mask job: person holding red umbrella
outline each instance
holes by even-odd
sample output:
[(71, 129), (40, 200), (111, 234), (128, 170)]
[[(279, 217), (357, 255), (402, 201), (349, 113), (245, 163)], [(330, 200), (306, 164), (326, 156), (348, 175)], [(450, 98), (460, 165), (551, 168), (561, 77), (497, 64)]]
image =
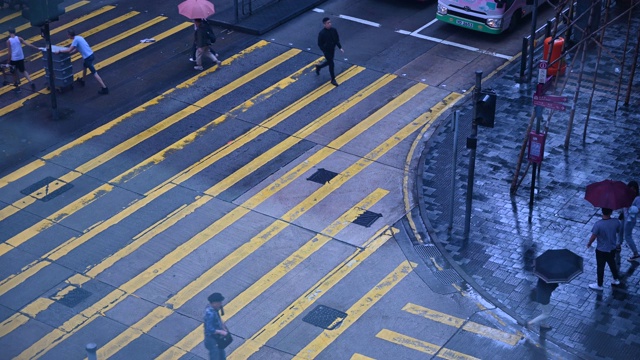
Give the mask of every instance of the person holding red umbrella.
[(605, 264), (608, 265), (613, 277), (612, 285), (620, 285), (619, 275), (615, 259), (615, 253), (617, 241), (617, 235), (621, 228), (620, 220), (611, 218), (612, 210), (608, 208), (602, 208), (602, 219), (596, 222), (592, 229), (592, 233), (586, 248), (590, 248), (593, 242), (597, 239), (597, 245), (595, 250), (597, 266), (597, 283), (593, 283), (588, 286), (591, 290), (603, 291), (603, 281)]
[(203, 56), (208, 58), (212, 60), (215, 64), (219, 65), (222, 63), (217, 58), (211, 51), (210, 47), (211, 43), (210, 39), (207, 33), (207, 29), (203, 25), (201, 19), (195, 19), (194, 23), (196, 27), (195, 38), (195, 42), (197, 47), (196, 54), (196, 66), (194, 66), (194, 69), (199, 71), (203, 70), (202, 61)]

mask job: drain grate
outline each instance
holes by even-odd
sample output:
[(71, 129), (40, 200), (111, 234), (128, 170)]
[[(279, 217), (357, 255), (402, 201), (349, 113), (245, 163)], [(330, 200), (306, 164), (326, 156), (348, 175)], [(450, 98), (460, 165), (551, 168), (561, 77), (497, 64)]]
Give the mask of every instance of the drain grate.
[(56, 300), (61, 304), (66, 306), (72, 308), (76, 306), (89, 297), (92, 293), (88, 291), (81, 288), (75, 288), (61, 298)]
[(366, 227), (370, 227), (378, 218), (382, 217), (382, 214), (377, 213), (369, 211), (366, 211), (353, 221), (354, 224), (360, 225)]
[(339, 174), (322, 168), (318, 170), (310, 177), (307, 180), (322, 184), (325, 184), (331, 181), (334, 177), (338, 175)]
[(51, 200), (56, 197), (65, 192), (73, 187), (73, 185), (60, 180), (49, 176), (35, 183), (20, 191), (22, 194), (36, 198), (44, 202)]
[(302, 319), (303, 321), (318, 327), (320, 327), (328, 330), (332, 330), (338, 327), (346, 317), (348, 315), (343, 312), (326, 306), (318, 305)]

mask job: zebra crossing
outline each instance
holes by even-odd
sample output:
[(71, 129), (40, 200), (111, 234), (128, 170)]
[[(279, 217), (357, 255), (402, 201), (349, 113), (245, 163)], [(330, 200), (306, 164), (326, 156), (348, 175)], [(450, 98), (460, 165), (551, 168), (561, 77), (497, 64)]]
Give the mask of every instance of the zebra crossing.
[[(83, 358), (83, 342), (99, 343), (98, 358), (176, 359), (191, 356), (206, 357), (202, 342), (201, 312), (208, 293), (221, 290), (227, 298), (225, 319), (236, 339), (227, 352), (232, 359), (277, 355), (284, 358), (376, 358), (385, 358), (386, 350), (365, 347), (354, 351), (344, 341), (401, 286), (424, 286), (412, 271), (420, 265), (406, 260), (394, 242), (394, 223), (404, 215), (402, 196), (403, 162), (414, 137), (463, 96), (355, 65), (341, 68), (338, 88), (317, 78), (312, 70), (318, 55), (260, 40), (224, 60), (222, 66), (209, 68), (131, 109), (123, 109), (109, 121), (0, 178), (0, 260), (0, 304), (3, 308), (0, 341), (7, 359)], [(420, 358), (420, 352), (450, 358), (475, 358), (432, 339), (418, 339), (386, 327), (393, 324), (375, 322), (367, 338), (407, 358)], [(157, 44), (192, 26), (187, 22), (175, 23), (162, 16), (147, 15), (151, 19), (93, 47), (98, 53), (143, 30), (154, 32)], [(516, 346), (520, 337), (485, 325), (467, 323), (463, 313), (447, 325), (452, 335), (461, 328), (471, 334)], [(113, 17), (83, 35), (87, 37), (137, 18), (141, 13), (105, 6), (67, 23), (67, 27), (110, 13)], [(300, 318), (321, 303), (332, 304), (346, 312), (332, 331), (305, 323)], [(417, 295), (412, 304), (393, 304), (388, 312), (414, 316), (420, 324), (439, 321)], [(154, 43), (141, 43), (99, 61), (97, 68), (115, 65)], [(0, 114), (9, 114), (43, 91), (4, 105)], [(366, 212), (382, 215), (366, 228), (355, 221)], [(308, 180), (319, 170), (328, 170), (334, 177), (320, 183)], [(66, 11), (74, 12), (90, 2), (80, 1)]]

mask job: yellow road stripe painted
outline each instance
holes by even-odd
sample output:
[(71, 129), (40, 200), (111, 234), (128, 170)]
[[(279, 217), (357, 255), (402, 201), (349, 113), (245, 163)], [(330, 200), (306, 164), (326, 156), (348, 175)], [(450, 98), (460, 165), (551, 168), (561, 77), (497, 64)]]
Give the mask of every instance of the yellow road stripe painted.
[[(83, 0), (75, 3), (66, 7), (65, 8), (65, 12), (69, 12), (80, 7), (89, 3), (89, 1)], [(15, 28), (18, 33), (22, 31), (31, 27), (31, 23), (25, 23)], [(10, 20), (9, 16), (11, 19), (16, 18), (21, 16), (21, 11), (19, 11), (6, 17), (0, 20), (1, 21), (5, 21)], [(4, 38), (8, 36), (8, 32), (4, 32), (0, 34), (0, 37)]]
[[(20, 10), (9, 15), (0, 18), (0, 23), (3, 23), (11, 20), (21, 16), (21, 14)], [(3, 32), (2, 37), (7, 36), (5, 32), (4, 34)]]
[(447, 325), (457, 328), (461, 328), (466, 331), (471, 332), (484, 337), (502, 342), (509, 345), (514, 346), (522, 339), (521, 335), (508, 333), (491, 327), (474, 322), (468, 322), (464, 319), (456, 317), (451, 315), (410, 303), (408, 303), (401, 309), (404, 311), (416, 315)]
[(356, 353), (349, 359), (352, 360), (375, 360), (374, 358), (368, 357), (364, 355)]
[[(107, 5), (99, 9), (82, 16), (82, 17), (75, 19), (68, 23), (61, 24), (59, 27), (57, 26), (50, 29), (50, 34), (53, 35), (70, 28), (84, 21), (89, 20), (108, 11), (115, 9), (116, 7), (111, 5)], [(24, 40), (29, 43), (32, 43), (43, 39), (41, 35), (37, 35)], [(3, 56), (7, 54), (7, 49), (0, 50), (0, 56)]]
[[(180, 246), (143, 272), (128, 281), (119, 288), (126, 293), (133, 293), (162, 273), (214, 236), (227, 226), (241, 217), (304, 173), (299, 169), (317, 162), (309, 160), (286, 174), (278, 180), (276, 184), (261, 191), (246, 201), (242, 206), (235, 208), (185, 243)], [(364, 169), (411, 133), (413, 125), (420, 124), (420, 121), (414, 121), (398, 132), (390, 139), (375, 150), (369, 153), (368, 159), (363, 159), (364, 163), (359, 162), (351, 166), (346, 173), (351, 176), (340, 176), (338, 180), (320, 188), (310, 196), (300, 206), (289, 211), (284, 218), (290, 221), (300, 215), (303, 209), (309, 209), (347, 180)], [(58, 332), (54, 331), (45, 336), (23, 352), (20, 356), (40, 356), (73, 334), (69, 332), (60, 337)], [(85, 316), (77, 315), (64, 324), (74, 325), (74, 331), (81, 329), (93, 320), (93, 315)], [(99, 309), (104, 312), (124, 299), (114, 291), (101, 300), (101, 304), (108, 303), (108, 307)], [(311, 157), (315, 159), (324, 159), (323, 155), (316, 155), (323, 152), (325, 157), (336, 151), (342, 146), (333, 146), (328, 148), (324, 148)], [(349, 136), (355, 137), (359, 132), (353, 131), (348, 131), (338, 138), (336, 144), (346, 141)], [(277, 226), (276, 230), (287, 223), (277, 220)], [(418, 84), (411, 89), (422, 89), (426, 86)], [(376, 114), (383, 113), (386, 111), (379, 110)]]
[[(225, 305), (225, 312), (228, 320), (293, 269), (332, 239), (332, 237), (345, 228), (362, 213), (373, 206), (383, 197), (388, 194), (387, 190), (377, 189), (366, 197), (326, 228), (267, 273), (231, 301)], [(205, 287), (214, 282), (231, 268), (236, 265), (239, 260), (227, 265), (227, 259), (233, 258), (238, 249), (215, 265), (181, 290), (167, 301), (169, 308), (176, 310), (193, 297), (193, 294), (198, 293)], [(99, 358), (108, 358), (141, 335), (138, 331), (139, 326), (134, 325), (132, 330), (128, 329), (105, 345), (101, 347), (98, 353)], [(162, 321), (164, 317), (156, 316), (154, 324), (149, 317), (153, 316), (153, 312), (139, 321), (148, 323), (150, 328)], [(201, 331), (195, 331), (194, 336), (201, 337)], [(254, 237), (248, 243), (262, 240)], [(275, 236), (275, 233), (266, 232), (271, 237)], [(167, 312), (165, 318), (169, 316), (172, 312)], [(162, 310), (166, 307), (157, 307)]]
[[(136, 11), (132, 11), (110, 20), (106, 22), (98, 24), (98, 25), (78, 35), (86, 38), (109, 28), (134, 17), (140, 13)], [(43, 57), (43, 53), (39, 52), (31, 55), (25, 60), (34, 61)], [(63, 47), (67, 47), (71, 44), (72, 40), (71, 39), (67, 39), (57, 44)], [(157, 17), (150, 20), (153, 24), (156, 24), (165, 19), (167, 19), (163, 17)], [(68, 24), (65, 24), (64, 28), (69, 28)], [(63, 29), (59, 28), (55, 30)]]
[[(272, 159), (278, 156), (301, 141), (345, 112), (393, 80), (396, 77), (392, 75), (385, 75), (374, 82), (358, 93), (342, 103), (334, 107), (329, 111), (293, 134), (275, 146), (266, 151), (229, 176), (219, 183), (207, 190), (205, 193), (212, 196), (217, 196), (225, 189), (230, 187), (245, 177), (255, 169), (259, 168)], [(269, 127), (275, 126), (270, 118), (264, 127), (257, 128), (256, 131), (264, 132)], [(287, 115), (287, 112), (278, 115)]]
[[(300, 50), (292, 49), (273, 59), (203, 98), (161, 121), (150, 128), (115, 146), (98, 156), (79, 166), (73, 171), (64, 175), (59, 179), (69, 183), (84, 174), (150, 137), (184, 119), (202, 108), (235, 90), (244, 82), (248, 82), (298, 54)], [(5, 242), (13, 247), (17, 247), (42, 231), (48, 228), (86, 206), (112, 190), (113, 186), (109, 184), (104, 184), (90, 193), (78, 199), (46, 218), (17, 234)], [(11, 215), (19, 210), (19, 206), (35, 202), (34, 198), (26, 197), (0, 211), (0, 221), (4, 215)], [(50, 253), (56, 253), (60, 249), (64, 249), (64, 255), (96, 234), (95, 230), (90, 234), (86, 233), (82, 236), (84, 240), (80, 241), (68, 240), (74, 243), (73, 247), (68, 246), (68, 242), (63, 243)], [(121, 212), (129, 214), (160, 196), (163, 192), (156, 191), (154, 196), (148, 196), (137, 202), (134, 209), (127, 208)], [(187, 144), (183, 141), (190, 136), (187, 136), (156, 154), (162, 154), (171, 152)], [(225, 120), (228, 116), (221, 116), (195, 132), (198, 133), (218, 124)], [(149, 164), (144, 161), (126, 172), (125, 175), (135, 173)], [(163, 189), (165, 193), (173, 187), (163, 187), (170, 181), (166, 181), (158, 186), (154, 190)], [(108, 183), (119, 183), (123, 178), (118, 175)], [(0, 256), (4, 255), (11, 247), (2, 247), (0, 251)], [(103, 229), (114, 224), (114, 221), (101, 225)], [(230, 63), (237, 58), (235, 56), (225, 60)], [(239, 142), (233, 146), (238, 146), (243, 143)], [(198, 172), (190, 173), (189, 177)], [(118, 216), (119, 221), (124, 217)], [(150, 191), (146, 195), (154, 192)]]
[(386, 329), (383, 329), (375, 336), (381, 339), (430, 355), (435, 355), (443, 359), (456, 360), (480, 360), (472, 356), (449, 349), (438, 346), (434, 344), (411, 337)]
[(98, 359), (107, 359), (130, 343), (149, 331), (162, 320), (171, 315), (173, 311), (164, 307), (156, 307), (145, 317), (129, 327), (118, 335), (108, 343), (99, 347), (97, 354)]
[(5, 336), (28, 321), (30, 318), (34, 318), (36, 314), (47, 309), (53, 302), (53, 300), (46, 298), (40, 298), (35, 301), (24, 308), (22, 310), (20, 313), (16, 313), (11, 316), (3, 321), (0, 325), (0, 338)]
[[(464, 290), (458, 285), (454, 283), (452, 285), (462, 296), (469, 297), (468, 293)], [(506, 324), (494, 311), (488, 313), (501, 324), (501, 325), (506, 326)], [(488, 309), (488, 308), (484, 306), (485, 305), (480, 302), (476, 302), (476, 306), (481, 310), (484, 311)], [(523, 334), (519, 331), (517, 331), (518, 336), (522, 336)]]
[[(104, 23), (102, 23), (90, 29), (79, 34), (81, 36), (85, 38), (96, 34), (122, 22), (130, 19), (135, 16), (141, 14), (136, 11), (131, 11), (127, 13), (119, 16)], [(41, 58), (43, 53), (39, 52), (28, 57), (26, 60), (34, 61)], [(59, 42), (58, 46), (69, 46), (73, 40), (69, 39)], [(161, 21), (167, 19), (160, 16), (150, 20), (153, 24), (157, 24)]]
[[(309, 99), (315, 100), (326, 94), (333, 89), (326, 85), (316, 89), (306, 96), (291, 104), (281, 111), (270, 117), (248, 131), (243, 137), (254, 139), (278, 124), (287, 119), (287, 117), (299, 110), (310, 103)], [(216, 195), (230, 187), (247, 174), (246, 170), (237, 170), (234, 175), (228, 177), (221, 182), (206, 190), (205, 194), (214, 194)], [(192, 167), (189, 171), (185, 171), (174, 178), (172, 182), (177, 183), (183, 182), (185, 177), (191, 177), (190, 171), (200, 171), (204, 168), (211, 166), (212, 162), (208, 159)], [(365, 69), (361, 67), (352, 67), (342, 73), (342, 81), (349, 79)], [(254, 159), (250, 164), (256, 168), (260, 166)], [(229, 147), (221, 149), (227, 152), (235, 149)], [(246, 165), (240, 169), (247, 169), (249, 165)], [(271, 157), (266, 157), (269, 161), (276, 156)], [(258, 158), (265, 159), (264, 154)]]
[[(283, 180), (285, 185), (281, 184), (275, 187), (263, 190), (249, 199), (245, 205), (235, 208), (220, 219), (180, 246), (150, 267), (107, 295), (96, 304), (70, 319), (61, 326), (43, 337), (21, 353), (19, 357), (30, 357), (38, 358), (57, 345), (94, 320), (97, 313), (102, 313), (113, 307), (126, 298), (126, 293), (133, 293), (188, 255), (226, 227), (243, 216), (256, 206), (283, 188), (289, 183), (302, 174), (301, 173)], [(327, 190), (324, 187), (318, 190), (325, 196), (334, 189)], [(358, 167), (364, 169), (366, 165)], [(316, 204), (315, 200), (309, 202)], [(343, 182), (348, 178), (343, 177)], [(170, 222), (166, 221), (162, 225)], [(327, 84), (322, 86), (331, 86)]]
[[(160, 101), (180, 87), (180, 84), (175, 88), (170, 89), (130, 111), (125, 115), (119, 117), (111, 121), (68, 143), (25, 166), (1, 178), (0, 179), (0, 189), (13, 182), (31, 173), (44, 165), (46, 161), (56, 158), (66, 151), (86, 142), (95, 137), (102, 135), (134, 115), (144, 112), (147, 108), (157, 105)], [(268, 42), (261, 40), (249, 47), (239, 54), (242, 55), (254, 51), (259, 48), (266, 46)], [(182, 84), (188, 84), (212, 72), (214, 68), (210, 68), (183, 82)]]
[(459, 328), (464, 324), (465, 320), (445, 313), (440, 312), (417, 305), (411, 303), (407, 303), (402, 309), (403, 311), (426, 318), (430, 320), (438, 322), (452, 327)]
[[(92, 46), (92, 50), (96, 52), (107, 46), (114, 44), (140, 31), (167, 19), (165, 16), (159, 16), (137, 26), (120, 33), (116, 36), (112, 37), (105, 41)], [(94, 65), (97, 70), (144, 48), (149, 43), (138, 43), (130, 48)], [(46, 74), (44, 68), (39, 69), (30, 74), (32, 80), (38, 79)], [(4, 115), (7, 113), (16, 109), (22, 105), (12, 107), (8, 106), (2, 109), (0, 114)], [(182, 24), (168, 30), (172, 35), (177, 27), (178, 31), (182, 30), (189, 23), (182, 23)], [(77, 52), (71, 55), (71, 62), (76, 61), (82, 58), (81, 54)], [(8, 85), (0, 89), (0, 95), (10, 91), (14, 88)], [(166, 37), (165, 33), (153, 37), (158, 41)], [(32, 93), (32, 96), (37, 96), (48, 92), (43, 91)], [(22, 98), (18, 103), (23, 104), (26, 98)], [(73, 75), (78, 76), (82, 74), (82, 70)], [(64, 43), (71, 44), (68, 40)]]
[[(227, 359), (246, 359), (256, 352), (270, 339), (313, 304), (372, 254), (397, 232), (397, 228), (387, 233), (388, 227), (386, 226), (374, 235), (366, 248), (357, 250), (350, 256), (327, 274), (282, 312), (249, 339), (245, 340), (233, 353), (229, 355)], [(179, 358), (202, 342), (202, 325), (201, 325), (158, 357), (157, 360), (169, 360)]]
[(342, 334), (366, 312), (370, 309), (386, 294), (396, 285), (410, 273), (417, 264), (407, 261), (403, 261), (402, 263), (375, 286), (346, 311), (347, 315), (340, 326), (332, 330), (325, 330), (312, 341), (295, 356), (306, 359), (313, 359), (317, 356)]

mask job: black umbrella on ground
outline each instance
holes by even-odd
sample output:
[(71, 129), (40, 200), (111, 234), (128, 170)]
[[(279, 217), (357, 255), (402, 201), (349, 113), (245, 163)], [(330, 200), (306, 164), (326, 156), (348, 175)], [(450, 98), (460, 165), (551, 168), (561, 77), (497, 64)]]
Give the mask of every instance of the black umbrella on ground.
[(569, 282), (583, 272), (583, 258), (580, 256), (567, 249), (554, 249), (546, 251), (535, 259), (534, 266), (534, 274), (543, 280), (548, 283), (560, 283)]

